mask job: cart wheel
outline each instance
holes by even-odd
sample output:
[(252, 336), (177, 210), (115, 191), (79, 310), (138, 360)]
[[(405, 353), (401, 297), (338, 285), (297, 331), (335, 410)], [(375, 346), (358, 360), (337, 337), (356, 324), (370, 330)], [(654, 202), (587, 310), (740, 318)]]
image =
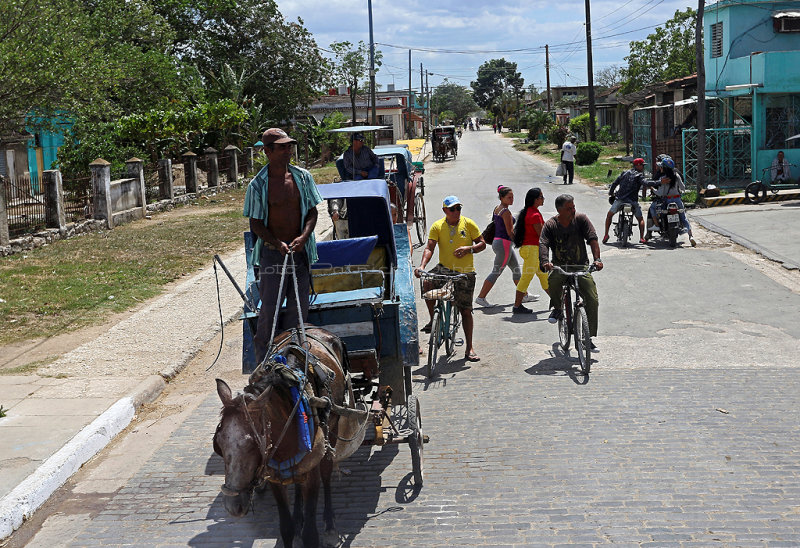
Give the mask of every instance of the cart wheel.
[(414, 220), (417, 234), (420, 245), (424, 245), (427, 241), (427, 231), (426, 214), (424, 200), (422, 193), (420, 192), (415, 196), (414, 205)]
[(752, 204), (757, 204), (762, 201), (766, 199), (766, 187), (759, 180), (748, 185), (745, 190), (745, 200)]
[(420, 405), (416, 396), (410, 395), (407, 401), (408, 417), (408, 426), (412, 429), (412, 433), (409, 439), (409, 445), (411, 452), (412, 467), (415, 486), (420, 487), (423, 485), (423, 458), (424, 446), (422, 430), (422, 423)]

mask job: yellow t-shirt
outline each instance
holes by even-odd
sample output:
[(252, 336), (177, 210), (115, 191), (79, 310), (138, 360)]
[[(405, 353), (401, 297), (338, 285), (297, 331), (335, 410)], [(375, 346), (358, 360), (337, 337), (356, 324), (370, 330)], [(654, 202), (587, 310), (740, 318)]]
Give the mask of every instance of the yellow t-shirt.
[(448, 225), (445, 217), (437, 221), (431, 226), (429, 233), (429, 239), (437, 241), (439, 249), (439, 263), (451, 270), (461, 273), (475, 272), (473, 254), (469, 253), (460, 258), (455, 257), (453, 253), (459, 247), (472, 245), (474, 241), (481, 235), (481, 231), (474, 221), (462, 215), (456, 228)]

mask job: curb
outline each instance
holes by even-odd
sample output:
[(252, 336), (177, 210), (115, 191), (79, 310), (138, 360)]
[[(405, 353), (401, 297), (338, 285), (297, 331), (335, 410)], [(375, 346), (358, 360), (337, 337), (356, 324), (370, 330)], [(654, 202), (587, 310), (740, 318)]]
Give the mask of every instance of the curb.
[(59, 488), (90, 459), (110, 443), (112, 439), (129, 425), (142, 405), (153, 401), (161, 394), (167, 383), (158, 375), (152, 375), (145, 380), (129, 395), (120, 399), (81, 431), (57, 452), (49, 458), (11, 492), (0, 500), (0, 541), (5, 540), (43, 505), (55, 491)]
[[(712, 207), (730, 205), (735, 205), (748, 203), (744, 195), (745, 194), (736, 194), (719, 197), (711, 198), (704, 198), (704, 203), (706, 207)], [(769, 193), (762, 202), (769, 202), (795, 200), (800, 198), (800, 192), (794, 191), (795, 192), (790, 191), (776, 194)]]

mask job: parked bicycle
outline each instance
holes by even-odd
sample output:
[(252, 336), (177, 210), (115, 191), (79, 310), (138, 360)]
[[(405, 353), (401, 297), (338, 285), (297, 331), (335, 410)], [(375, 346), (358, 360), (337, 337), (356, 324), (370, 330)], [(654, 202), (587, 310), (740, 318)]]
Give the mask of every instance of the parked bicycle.
[[(457, 343), (456, 336), (461, 323), (461, 317), (458, 307), (454, 305), (455, 287), (455, 281), (468, 276), (462, 274), (451, 276), (424, 272), (420, 274), (421, 286), (421, 294), (424, 300), (436, 300), (431, 321), (431, 328), (428, 346), (428, 356), (425, 373), (428, 378), (432, 378), (438, 356), (438, 350), (444, 343), (447, 356), (453, 356)], [(426, 281), (443, 282), (440, 288), (426, 288)]]
[(582, 270), (567, 272), (558, 266), (554, 265), (553, 270), (557, 271), (567, 277), (567, 282), (563, 285), (561, 305), (561, 315), (558, 321), (558, 326), (560, 345), (563, 351), (568, 352), (570, 345), (570, 340), (574, 335), (575, 347), (579, 360), (581, 372), (586, 375), (590, 373), (591, 361), (591, 342), (588, 319), (584, 306), (584, 300), (578, 285), (578, 278), (596, 270), (594, 265), (586, 267), (582, 265)]
[[(767, 190), (776, 195), (781, 190), (788, 190), (800, 188), (800, 178), (794, 183), (773, 183), (767, 180), (766, 172), (772, 169), (771, 165), (762, 170), (761, 179), (748, 184), (745, 190), (745, 197), (748, 202), (752, 204), (757, 204), (767, 199)], [(786, 164), (791, 167), (798, 167), (794, 164)]]

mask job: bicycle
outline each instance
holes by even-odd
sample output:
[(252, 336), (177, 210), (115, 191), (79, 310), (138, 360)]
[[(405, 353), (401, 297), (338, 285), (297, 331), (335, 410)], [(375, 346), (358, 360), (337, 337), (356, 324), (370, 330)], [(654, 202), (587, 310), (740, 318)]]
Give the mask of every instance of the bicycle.
[[(568, 272), (553, 264), (553, 270), (559, 272), (568, 278), (562, 289), (561, 314), (558, 323), (560, 346), (565, 353), (569, 350), (570, 340), (574, 334), (575, 346), (579, 360), (581, 372), (586, 375), (590, 373), (591, 361), (591, 341), (588, 322), (583, 299), (578, 284), (578, 278), (595, 271), (597, 267), (593, 265), (576, 272)], [(573, 291), (575, 295), (574, 301), (572, 297)]]
[[(761, 179), (748, 184), (745, 190), (745, 197), (749, 204), (757, 204), (767, 199), (767, 189), (775, 195), (781, 190), (788, 190), (800, 188), (800, 182), (796, 183), (773, 183), (766, 180), (766, 172), (772, 170), (771, 166), (762, 169)], [(787, 163), (791, 167), (797, 167), (795, 164)]]
[[(432, 377), (436, 364), (439, 347), (444, 343), (447, 356), (452, 356), (455, 352), (456, 341), (455, 337), (461, 324), (461, 317), (458, 307), (454, 305), (455, 289), (455, 282), (467, 276), (463, 274), (452, 276), (422, 272), (420, 275), (421, 293), (423, 300), (436, 300), (431, 320), (431, 328), (428, 346), (428, 356), (425, 373), (428, 378)], [(425, 289), (425, 280), (440, 281), (445, 282), (441, 288)]]

